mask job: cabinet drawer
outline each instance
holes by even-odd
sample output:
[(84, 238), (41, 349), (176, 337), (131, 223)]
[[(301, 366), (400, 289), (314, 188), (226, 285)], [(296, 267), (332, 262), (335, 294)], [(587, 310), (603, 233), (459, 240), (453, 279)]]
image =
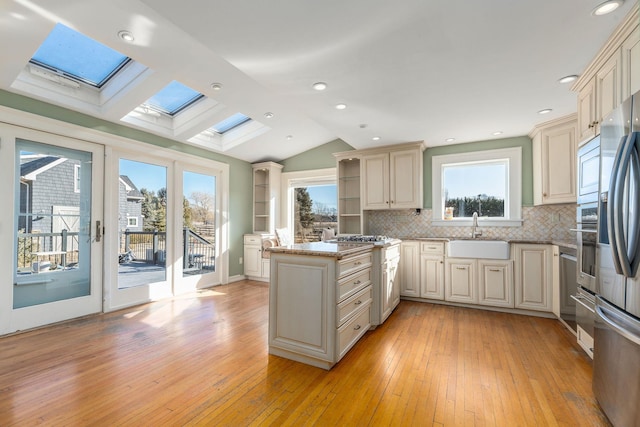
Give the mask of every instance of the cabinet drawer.
[(400, 246), (398, 245), (393, 245), (395, 246), (391, 246), (384, 249), (384, 257), (383, 262), (396, 258), (400, 257)]
[(365, 304), (371, 303), (372, 299), (372, 286), (367, 286), (366, 288), (347, 299), (338, 305), (337, 316), (337, 324), (340, 325), (349, 318), (360, 308)]
[(262, 236), (258, 235), (244, 235), (244, 244), (255, 245), (262, 245)]
[(360, 310), (354, 317), (338, 329), (338, 360), (342, 358), (346, 353), (371, 326), (371, 305), (368, 304)]
[(340, 279), (338, 283), (338, 302), (351, 295), (370, 284), (371, 284), (371, 267), (361, 271), (347, 277)]
[(421, 242), (420, 249), (421, 253), (425, 253), (436, 254), (440, 255), (444, 253), (444, 242)]
[(372, 263), (372, 254), (373, 253), (369, 252), (364, 254), (348, 258), (338, 261), (338, 277), (340, 278), (356, 270), (370, 266)]

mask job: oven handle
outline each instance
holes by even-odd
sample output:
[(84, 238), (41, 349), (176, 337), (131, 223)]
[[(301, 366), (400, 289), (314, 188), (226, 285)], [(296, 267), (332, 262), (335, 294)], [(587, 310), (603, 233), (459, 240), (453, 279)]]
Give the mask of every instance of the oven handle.
[(595, 310), (591, 307), (583, 302), (583, 300), (586, 298), (580, 295), (573, 296), (575, 295), (570, 295), (570, 297), (589, 311), (595, 314)]
[(572, 228), (568, 230), (570, 231), (577, 232), (587, 233), (591, 233), (596, 234), (597, 232), (597, 230), (593, 229), (576, 229)]

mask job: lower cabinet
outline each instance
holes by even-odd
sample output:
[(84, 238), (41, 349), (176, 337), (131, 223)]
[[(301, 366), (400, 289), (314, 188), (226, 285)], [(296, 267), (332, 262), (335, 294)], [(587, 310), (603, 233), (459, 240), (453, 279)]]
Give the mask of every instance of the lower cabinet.
[(436, 255), (422, 254), (420, 257), (420, 275), (421, 279), (420, 284), (420, 297), (429, 299), (444, 300), (444, 255)]
[(451, 258), (445, 259), (445, 300), (447, 301), (474, 304), (478, 303), (478, 297), (476, 287), (475, 273), (477, 264), (475, 259)]
[(257, 234), (248, 234), (244, 236), (244, 249), (243, 253), (244, 261), (244, 275), (253, 280), (268, 281), (269, 277), (270, 263), (263, 248), (263, 241), (269, 237), (269, 236)]
[(482, 305), (514, 308), (514, 302), (512, 261), (508, 260), (484, 260), (478, 260), (478, 304)]
[[(380, 274), (379, 285), (381, 293), (379, 300), (380, 302), (379, 313), (374, 313), (372, 321), (373, 325), (382, 324), (399, 304), (400, 296), (400, 291), (399, 287), (400, 283), (399, 271), (400, 249), (400, 245), (395, 245), (389, 247), (377, 248), (373, 251), (379, 251), (380, 260), (379, 264), (375, 261), (376, 257), (374, 255), (374, 263), (380, 265)], [(374, 306), (374, 311), (378, 308)], [(377, 279), (373, 282), (376, 283)]]
[(400, 296), (413, 297), (420, 297), (421, 268), (420, 267), (420, 242), (416, 241), (403, 241), (400, 246), (400, 262), (399, 266), (400, 292)]
[(475, 259), (449, 258), (445, 261), (445, 300), (455, 302), (510, 308), (514, 308), (512, 265), (512, 260)]
[(515, 308), (551, 312), (553, 307), (552, 289), (553, 289), (553, 245), (529, 244), (512, 244), (512, 250), (513, 258), (515, 263), (514, 272)]

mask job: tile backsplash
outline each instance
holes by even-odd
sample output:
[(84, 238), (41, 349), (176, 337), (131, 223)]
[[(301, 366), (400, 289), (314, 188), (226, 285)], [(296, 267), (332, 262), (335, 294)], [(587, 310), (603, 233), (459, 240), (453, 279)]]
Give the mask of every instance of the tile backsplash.
[[(548, 240), (575, 241), (575, 233), (569, 230), (576, 227), (576, 204), (563, 204), (528, 207), (522, 207), (523, 224), (518, 227), (499, 227), (479, 226), (483, 233), (481, 238), (491, 238), (509, 240)], [(452, 238), (471, 237), (471, 226), (435, 226), (431, 225), (432, 209), (423, 209), (419, 215), (413, 210), (368, 211), (368, 218), (369, 229), (367, 234), (384, 235), (403, 238), (432, 237), (443, 237)]]

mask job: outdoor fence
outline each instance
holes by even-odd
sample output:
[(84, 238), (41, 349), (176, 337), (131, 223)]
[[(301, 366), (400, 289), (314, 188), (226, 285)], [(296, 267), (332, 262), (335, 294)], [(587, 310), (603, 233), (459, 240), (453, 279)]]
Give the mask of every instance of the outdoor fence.
[(48, 269), (66, 268), (78, 263), (78, 232), (70, 232), (64, 229), (60, 232), (56, 233), (43, 233), (39, 232), (31, 233), (18, 232), (17, 237), (17, 266), (19, 271), (30, 271), (34, 269), (42, 271), (44, 266)]

